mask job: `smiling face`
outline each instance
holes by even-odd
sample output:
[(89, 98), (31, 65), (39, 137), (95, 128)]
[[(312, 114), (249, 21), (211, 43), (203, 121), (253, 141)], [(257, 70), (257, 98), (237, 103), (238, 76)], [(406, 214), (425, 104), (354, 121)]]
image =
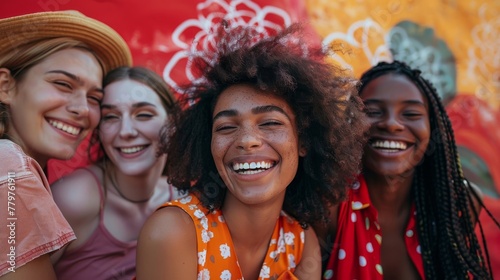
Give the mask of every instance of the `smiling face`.
[(294, 113), (285, 101), (267, 93), (263, 93), (248, 85), (233, 85), (222, 92), (218, 99), (213, 112), (213, 120), (211, 150), (216, 167), (229, 191), (225, 198), (233, 197), (245, 204), (256, 204), (265, 202), (278, 197), (283, 198), (287, 187), (293, 179), (297, 171), (300, 152), (299, 151), (298, 136)]
[(11, 117), (7, 133), (12, 140), (24, 148), (25, 152), (36, 160), (43, 166), (49, 158), (68, 159), (73, 155), (79, 143), (84, 139), (87, 134), (97, 126), (100, 115), (99, 103), (103, 96), (101, 87), (102, 81), (102, 71), (99, 63), (92, 54), (82, 49), (72, 48), (56, 52), (32, 67), (16, 82), (15, 86), (9, 86), (8, 90), (2, 89), (2, 102), (8, 104)]
[(369, 137), (369, 142), (365, 147), (363, 163), (365, 169), (379, 175), (400, 175), (411, 170), (422, 160), (430, 139), (430, 127), (427, 101), (416, 85), (403, 75), (387, 74), (373, 80), (366, 85), (360, 94), (365, 106), (365, 110), (371, 125)]
[(102, 103), (102, 117), (99, 132), (99, 138), (106, 154), (116, 167), (122, 172), (128, 175), (138, 175), (143, 174), (151, 170), (156, 165), (163, 165), (165, 160), (165, 156), (157, 157), (156, 154), (159, 143), (159, 132), (162, 127), (167, 121), (167, 113), (162, 104), (160, 97), (149, 87), (134, 80), (126, 79), (113, 82), (105, 87), (105, 96)]

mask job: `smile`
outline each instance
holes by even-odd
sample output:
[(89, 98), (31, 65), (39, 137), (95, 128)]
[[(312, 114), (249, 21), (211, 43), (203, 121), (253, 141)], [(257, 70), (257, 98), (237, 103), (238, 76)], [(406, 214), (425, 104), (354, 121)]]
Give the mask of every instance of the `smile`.
[(370, 143), (371, 147), (378, 149), (382, 149), (387, 152), (397, 152), (402, 151), (407, 149), (407, 143), (399, 141), (379, 140), (377, 140)]
[(262, 161), (260, 162), (253, 162), (235, 163), (232, 165), (232, 169), (239, 174), (255, 174), (266, 171), (267, 170), (271, 168), (277, 163), (274, 162), (270, 162)]
[(49, 124), (58, 129), (65, 132), (76, 136), (77, 135), (81, 132), (81, 128), (75, 127), (59, 121), (52, 120), (48, 120)]
[(141, 145), (143, 146), (128, 147), (122, 148), (118, 148), (119, 151), (125, 154), (130, 154), (138, 152), (146, 148), (148, 146), (146, 145)]

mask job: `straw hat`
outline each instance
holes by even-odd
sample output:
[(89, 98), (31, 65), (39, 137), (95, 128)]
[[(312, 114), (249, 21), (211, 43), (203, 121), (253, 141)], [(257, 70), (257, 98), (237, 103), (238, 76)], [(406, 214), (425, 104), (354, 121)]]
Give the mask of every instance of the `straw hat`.
[(88, 17), (77, 11), (56, 11), (54, 12), (46, 12), (34, 13), (2, 19), (0, 19), (0, 56), (13, 51), (21, 45), (43, 39), (62, 37), (70, 37), (83, 42), (89, 46), (103, 62), (104, 72), (105, 73), (119, 66), (132, 66), (132, 57), (129, 49), (125, 41), (117, 32), (107, 25), (99, 21)]

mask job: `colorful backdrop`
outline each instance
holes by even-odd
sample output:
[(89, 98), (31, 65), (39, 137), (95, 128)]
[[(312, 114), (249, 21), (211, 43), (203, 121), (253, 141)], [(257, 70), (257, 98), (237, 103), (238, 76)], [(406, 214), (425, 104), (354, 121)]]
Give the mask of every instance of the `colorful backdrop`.
[[(277, 29), (296, 21), (305, 21), (315, 35), (310, 38), (339, 50), (331, 58), (332, 62), (350, 69), (357, 77), (369, 67), (380, 61), (398, 59), (423, 70), (427, 78), (433, 82), (447, 106), (455, 131), (464, 169), (468, 177), (483, 189), (486, 206), (500, 219), (500, 129), (500, 34), (500, 2), (496, 0), (337, 0), (148, 0), (141, 1), (129, 0), (22, 0), (16, 2), (3, 0), (0, 4), (0, 18), (31, 12), (58, 10), (76, 10), (102, 21), (114, 28), (125, 38), (132, 51), (135, 64), (151, 68), (161, 75), (174, 88), (185, 81), (197, 79), (190, 69), (186, 56), (186, 52), (195, 38), (199, 43), (198, 48), (209, 47), (212, 41), (209, 33), (224, 17), (232, 24), (251, 24), (259, 27), (262, 31)], [(492, 263), (496, 276), (500, 278), (500, 231), (483, 213), (481, 218), (484, 222)], [(86, 146), (82, 145), (75, 157), (67, 162), (51, 161), (49, 168), (49, 179), (53, 181), (77, 167), (86, 164)]]

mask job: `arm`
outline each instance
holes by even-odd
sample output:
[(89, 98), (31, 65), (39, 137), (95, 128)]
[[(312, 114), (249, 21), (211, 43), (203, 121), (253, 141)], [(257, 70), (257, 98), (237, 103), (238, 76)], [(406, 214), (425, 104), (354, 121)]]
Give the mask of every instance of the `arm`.
[(27, 279), (48, 280), (55, 280), (57, 279), (55, 274), (48, 254), (45, 254), (33, 260), (18, 268), (16, 268), (15, 272), (10, 272), (5, 275), (0, 277), (0, 280), (23, 280)]
[(321, 257), (320, 248), (316, 234), (313, 229), (310, 227), (305, 230), (305, 241), (303, 254), (300, 263), (298, 264), (294, 274), (300, 279), (320, 279), (322, 266), (321, 265)]
[(51, 188), (54, 200), (64, 216), (73, 229), (77, 239), (55, 253), (51, 257), (52, 261), (55, 265), (63, 254), (65, 250), (71, 250), (85, 243), (90, 237), (98, 226), (100, 205), (101, 199), (97, 183), (92, 175), (87, 170), (78, 170), (73, 173), (63, 178), (52, 184)]
[(146, 280), (165, 279), (174, 280), (197, 279), (197, 244), (196, 233), (193, 222), (190, 216), (182, 210), (176, 207), (166, 207), (157, 211), (150, 216), (143, 227), (139, 236), (137, 248), (137, 264), (136, 271), (138, 280), (148, 279)]

